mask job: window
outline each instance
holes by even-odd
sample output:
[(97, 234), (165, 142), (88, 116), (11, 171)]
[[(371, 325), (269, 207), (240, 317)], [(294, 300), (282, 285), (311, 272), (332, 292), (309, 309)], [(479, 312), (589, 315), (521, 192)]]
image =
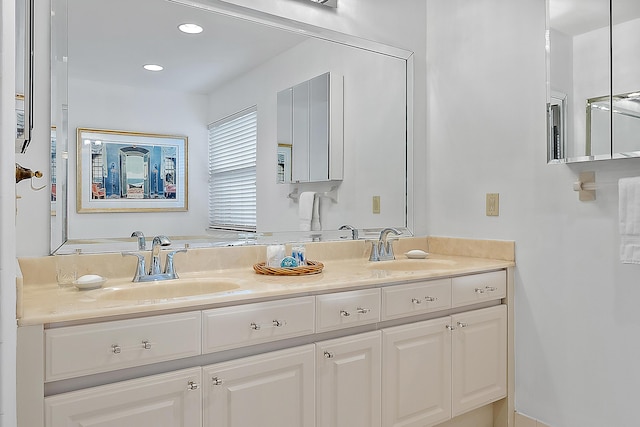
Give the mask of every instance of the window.
[(257, 136), (257, 110), (255, 106), (209, 125), (209, 228), (249, 231), (256, 229), (256, 158)]

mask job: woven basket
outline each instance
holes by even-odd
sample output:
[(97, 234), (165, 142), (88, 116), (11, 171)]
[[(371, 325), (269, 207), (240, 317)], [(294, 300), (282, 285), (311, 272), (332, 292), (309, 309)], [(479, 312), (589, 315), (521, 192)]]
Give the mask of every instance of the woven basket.
[(296, 276), (317, 274), (322, 272), (324, 265), (320, 262), (307, 260), (307, 265), (303, 266), (289, 268), (271, 267), (266, 266), (265, 262), (254, 264), (253, 267), (256, 273), (260, 274), (269, 275), (292, 276)]

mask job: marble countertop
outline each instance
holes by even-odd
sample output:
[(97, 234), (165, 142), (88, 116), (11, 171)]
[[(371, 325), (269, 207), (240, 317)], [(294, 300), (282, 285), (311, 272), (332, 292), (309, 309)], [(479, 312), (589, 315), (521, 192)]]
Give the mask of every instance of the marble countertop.
[[(168, 281), (144, 283), (132, 283), (129, 277), (109, 278), (103, 288), (91, 290), (78, 290), (74, 286), (62, 288), (53, 282), (19, 285), (18, 325), (22, 326), (44, 324), (71, 324), (209, 308), (288, 297), (310, 295), (364, 288), (382, 285), (469, 274), (515, 266), (514, 260), (432, 253), (427, 260), (412, 260), (401, 257), (395, 261), (371, 262), (362, 258), (323, 261), (325, 269), (319, 274), (304, 276), (271, 276), (256, 274), (251, 267), (190, 271), (180, 274), (180, 279)], [(213, 282), (234, 288), (214, 293), (198, 290), (200, 286), (205, 287)], [(189, 296), (176, 296), (174, 287), (191, 286), (196, 294)], [(170, 291), (170, 297), (163, 297), (158, 290), (163, 288)], [(132, 293), (127, 295), (128, 290), (135, 289)]]

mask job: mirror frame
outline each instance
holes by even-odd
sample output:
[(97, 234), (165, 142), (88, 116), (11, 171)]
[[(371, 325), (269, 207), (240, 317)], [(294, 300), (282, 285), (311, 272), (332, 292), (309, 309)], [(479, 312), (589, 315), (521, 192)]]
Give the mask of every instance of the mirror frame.
[[(392, 57), (405, 61), (406, 65), (406, 111), (405, 142), (406, 146), (404, 199), (405, 205), (403, 224), (388, 224), (401, 230), (403, 235), (411, 236), (414, 225), (413, 200), (413, 137), (414, 115), (414, 60), (412, 51), (392, 46), (299, 21), (228, 3), (221, 0), (165, 0), (172, 3), (197, 8), (211, 12), (271, 27)], [(60, 236), (54, 236), (53, 216), (51, 232), (51, 254), (73, 253), (77, 248), (87, 253), (114, 252), (129, 248), (134, 238), (92, 239), (69, 239), (68, 214), (60, 222)], [(249, 237), (246, 233), (232, 233), (233, 237), (226, 241), (215, 240), (205, 235), (199, 236), (177, 237), (173, 244), (188, 244), (192, 241), (200, 243), (205, 242), (202, 246), (226, 246), (240, 244), (266, 244), (276, 241), (300, 241), (309, 236), (308, 232), (285, 231), (287, 232), (259, 232)], [(56, 136), (58, 170), (63, 172), (65, 183), (68, 179), (68, 162), (69, 130), (64, 128), (67, 123), (68, 106), (63, 102), (67, 109), (62, 111), (62, 124)], [(313, 240), (339, 240), (351, 237), (351, 231), (322, 230)], [(53, 62), (50, 67), (57, 70), (52, 83), (67, 79), (67, 62), (58, 70)], [(384, 227), (362, 230), (361, 238), (370, 238)], [(62, 205), (57, 211), (64, 214), (67, 210), (65, 197), (57, 196)], [(56, 94), (66, 100), (67, 94), (57, 89)], [(57, 0), (63, 7), (67, 7), (67, 0)], [(58, 185), (58, 191), (66, 189)], [(56, 2), (51, 1), (52, 9)], [(55, 100), (52, 93), (52, 105)], [(52, 29), (57, 26), (52, 22)]]

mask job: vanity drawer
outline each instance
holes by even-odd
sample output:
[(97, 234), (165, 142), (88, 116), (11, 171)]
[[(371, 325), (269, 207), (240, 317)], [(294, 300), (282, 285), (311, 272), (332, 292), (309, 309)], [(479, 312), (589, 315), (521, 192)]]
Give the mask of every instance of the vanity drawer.
[(372, 289), (352, 291), (320, 295), (316, 297), (317, 323), (316, 331), (321, 332), (378, 322), (380, 321), (380, 289)]
[(45, 330), (45, 381), (51, 381), (176, 359), (198, 355), (201, 351), (201, 312), (189, 312), (167, 315), (150, 317), (142, 319), (133, 319), (51, 329)]
[(506, 271), (502, 270), (500, 271), (492, 272), (466, 276), (456, 277), (452, 279), (452, 306), (457, 307), (502, 298), (506, 296)]
[(315, 308), (314, 297), (310, 296), (283, 300), (212, 309), (203, 312), (203, 353), (207, 353), (310, 334), (314, 333)]
[(441, 279), (429, 281), (402, 285), (389, 286), (382, 289), (382, 320), (388, 320), (431, 312), (446, 309), (451, 307), (451, 279)]

